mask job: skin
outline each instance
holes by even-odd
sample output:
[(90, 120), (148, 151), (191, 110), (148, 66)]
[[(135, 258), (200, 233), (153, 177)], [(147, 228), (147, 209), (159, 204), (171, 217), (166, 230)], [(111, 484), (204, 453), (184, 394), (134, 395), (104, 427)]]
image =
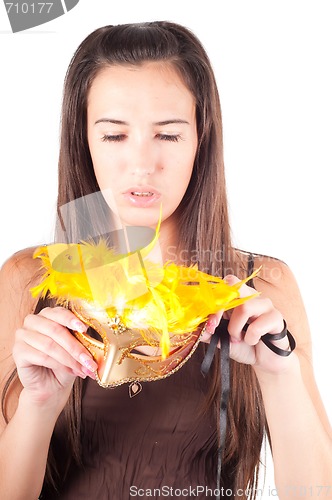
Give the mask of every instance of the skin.
[[(165, 257), (169, 245), (176, 241), (176, 211), (190, 180), (197, 143), (194, 104), (193, 97), (171, 67), (153, 63), (134, 68), (125, 66), (108, 68), (97, 76), (90, 91), (88, 105), (88, 138), (96, 176), (102, 190), (111, 189), (110, 207), (117, 210), (124, 224), (157, 225), (161, 201), (163, 209), (160, 244)], [(266, 281), (256, 279), (255, 286), (262, 294), (230, 312), (231, 357), (239, 362), (252, 364), (261, 386), (272, 442), (276, 484), (280, 499), (301, 497), (300, 486), (328, 485), (332, 476), (331, 429), (316, 386), (312, 368), (310, 333), (302, 301), (294, 277), (286, 265), (274, 259), (263, 258), (256, 261), (255, 266), (263, 265), (263, 277)], [(19, 381), (9, 393), (10, 424), (0, 423), (0, 492), (5, 499), (34, 499), (38, 497), (43, 481), (50, 439), (57, 419), (68, 398), (76, 376), (94, 378), (95, 363), (88, 352), (70, 333), (68, 328), (79, 328), (76, 317), (69, 311), (59, 307), (45, 309), (36, 315), (32, 314), (35, 304), (26, 285), (32, 279), (30, 287), (38, 282), (38, 263), (31, 258), (33, 249), (28, 249), (14, 256), (5, 263), (0, 274), (0, 315), (2, 322), (0, 337), (1, 372), (5, 377), (12, 367), (12, 355), (18, 369)], [(276, 356), (259, 340), (266, 332), (277, 333), (283, 329), (283, 317), (297, 341), (297, 349), (287, 359)], [(160, 197), (148, 207), (136, 207), (123, 196), (123, 190), (136, 186), (146, 189), (146, 185), (157, 189)], [(223, 311), (210, 318), (204, 341), (208, 343)], [(253, 289), (243, 284), (240, 295), (253, 294)], [(120, 136), (121, 140), (102, 141), (105, 135)], [(155, 125), (163, 121), (175, 119), (187, 122)], [(105, 117), (124, 123), (95, 122)], [(164, 136), (181, 136), (179, 141), (165, 140)], [(276, 342), (279, 347), (287, 348), (287, 339)], [(239, 278), (228, 275), (227, 280), (233, 284)], [(250, 325), (245, 335), (242, 329), (247, 321)], [(289, 487), (299, 488), (289, 493)]]
[[(176, 210), (187, 189), (191, 175), (197, 147), (197, 138), (195, 108), (195, 99), (182, 82), (175, 70), (169, 65), (157, 63), (147, 63), (142, 66), (117, 66), (107, 67), (98, 74), (91, 87), (88, 100), (88, 141), (96, 177), (101, 190), (112, 190), (112, 201), (106, 193), (106, 197), (111, 207), (125, 225), (135, 225), (156, 226), (160, 213), (160, 203), (162, 206), (162, 240), (170, 242), (171, 236), (176, 234)], [(154, 190), (160, 195), (147, 207), (138, 207), (133, 200), (128, 199), (125, 194), (134, 187), (144, 192)]]

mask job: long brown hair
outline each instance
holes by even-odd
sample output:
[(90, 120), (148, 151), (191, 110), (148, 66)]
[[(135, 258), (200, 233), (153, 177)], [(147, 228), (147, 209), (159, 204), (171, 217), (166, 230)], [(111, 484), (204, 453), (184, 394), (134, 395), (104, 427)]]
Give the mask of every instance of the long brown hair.
[[(187, 87), (195, 97), (198, 139), (198, 147), (191, 179), (186, 194), (177, 210), (180, 230), (177, 252), (183, 250), (181, 262), (188, 265), (196, 261), (200, 269), (216, 275), (243, 274), (240, 261), (232, 247), (229, 223), (223, 157), (222, 121), (218, 91), (210, 61), (202, 45), (195, 35), (185, 27), (169, 22), (151, 22), (145, 23), (103, 27), (94, 31), (80, 44), (71, 61), (65, 79), (61, 122), (62, 126), (59, 165), (58, 214), (61, 222), (60, 208), (69, 202), (100, 190), (95, 177), (87, 139), (87, 102), (89, 90), (94, 79), (102, 68), (116, 64), (139, 65), (147, 61), (163, 61), (176, 69)], [(228, 427), (223, 465), (222, 481), (235, 492), (239, 489), (251, 489), (253, 499), (265, 423), (265, 418), (260, 390), (252, 367), (231, 362), (231, 390), (228, 408)], [(74, 457), (79, 458), (80, 393), (75, 389), (67, 405), (68, 429)], [(207, 399), (207, 407), (215, 406), (217, 412), (220, 383), (218, 363), (215, 363), (214, 383)], [(78, 240), (83, 236), (77, 233), (77, 221), (74, 215), (66, 226), (66, 232), (71, 241)], [(94, 214), (85, 214), (93, 220)]]

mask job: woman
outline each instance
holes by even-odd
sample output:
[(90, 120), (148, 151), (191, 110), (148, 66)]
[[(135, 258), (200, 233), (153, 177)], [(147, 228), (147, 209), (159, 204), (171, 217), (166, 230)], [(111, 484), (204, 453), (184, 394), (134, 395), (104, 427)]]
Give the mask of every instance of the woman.
[[(216, 474), (218, 458), (218, 417), (220, 368), (217, 363), (204, 379), (199, 371), (207, 346), (223, 312), (210, 317), (201, 343), (190, 360), (171, 377), (144, 385), (140, 394), (130, 400), (125, 385), (108, 392), (95, 383), (96, 364), (89, 353), (70, 333), (70, 329), (85, 331), (86, 327), (70, 311), (43, 300), (33, 301), (29, 289), (40, 282), (39, 264), (32, 257), (34, 249), (23, 250), (7, 261), (1, 272), (1, 371), (4, 382), (3, 409), (10, 423), (2, 422), (0, 445), (0, 490), (4, 498), (128, 498), (132, 496), (161, 497), (171, 490), (202, 498), (217, 494), (213, 490), (220, 485), (222, 496), (241, 498), (248, 487), (254, 499), (260, 453), (264, 431), (268, 431), (273, 453), (276, 485), (280, 499), (303, 495), (303, 488), (313, 496), (328, 496), (332, 474), (331, 453), (331, 430), (315, 384), (311, 361), (311, 341), (305, 313), (298, 289), (290, 270), (280, 261), (262, 256), (253, 256), (232, 248), (228, 219), (222, 150), (222, 127), (218, 93), (209, 60), (200, 43), (190, 31), (174, 23), (152, 23), (101, 28), (89, 35), (75, 53), (67, 74), (63, 101), (58, 208), (97, 191), (110, 192), (123, 225), (157, 227), (162, 203), (162, 219), (159, 240), (163, 259), (187, 265), (197, 263), (201, 270), (217, 276), (226, 276), (229, 284), (245, 278), (252, 267), (264, 266), (254, 286), (261, 294), (229, 313), (231, 376), (226, 442), (219, 479)], [(284, 330), (284, 319), (296, 339), (297, 349), (288, 357), (277, 356), (260, 339), (267, 333), (276, 334)], [(79, 241), (80, 235), (73, 215), (65, 224), (71, 241)], [(288, 351), (288, 339), (273, 342), (280, 349)], [(242, 285), (242, 296), (253, 294), (252, 286)], [(15, 361), (18, 377), (10, 376)]]

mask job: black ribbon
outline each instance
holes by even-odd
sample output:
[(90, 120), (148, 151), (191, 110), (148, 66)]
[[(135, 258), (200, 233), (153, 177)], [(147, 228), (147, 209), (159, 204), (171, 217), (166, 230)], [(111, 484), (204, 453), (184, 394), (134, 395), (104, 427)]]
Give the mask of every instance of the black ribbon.
[[(201, 371), (204, 376), (209, 372), (218, 343), (220, 343), (220, 350), (219, 354), (220, 358), (221, 388), (219, 419), (219, 442), (218, 451), (217, 474), (217, 491), (216, 500), (220, 500), (222, 457), (224, 452), (225, 446), (227, 423), (227, 410), (230, 388), (230, 359), (229, 355), (230, 345), (230, 338), (228, 330), (228, 326), (229, 320), (225, 319), (221, 319), (212, 336), (205, 356), (201, 365)], [(268, 333), (262, 336), (261, 339), (267, 347), (279, 356), (289, 356), (296, 346), (295, 340), (291, 333), (287, 330), (286, 322), (284, 320), (284, 328), (279, 334), (272, 334)], [(280, 340), (287, 336), (289, 343), (289, 350), (280, 349), (271, 342), (273, 341)], [(246, 324), (242, 331), (246, 331), (250, 324)]]

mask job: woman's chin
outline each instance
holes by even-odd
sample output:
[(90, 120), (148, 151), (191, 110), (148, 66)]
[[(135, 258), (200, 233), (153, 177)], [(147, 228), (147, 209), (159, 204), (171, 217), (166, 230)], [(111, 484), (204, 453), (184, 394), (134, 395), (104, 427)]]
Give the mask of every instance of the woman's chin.
[(158, 224), (160, 216), (160, 212), (142, 209), (136, 210), (130, 211), (130, 213), (120, 214), (120, 218), (123, 225), (128, 226), (139, 226), (150, 227), (155, 229)]

